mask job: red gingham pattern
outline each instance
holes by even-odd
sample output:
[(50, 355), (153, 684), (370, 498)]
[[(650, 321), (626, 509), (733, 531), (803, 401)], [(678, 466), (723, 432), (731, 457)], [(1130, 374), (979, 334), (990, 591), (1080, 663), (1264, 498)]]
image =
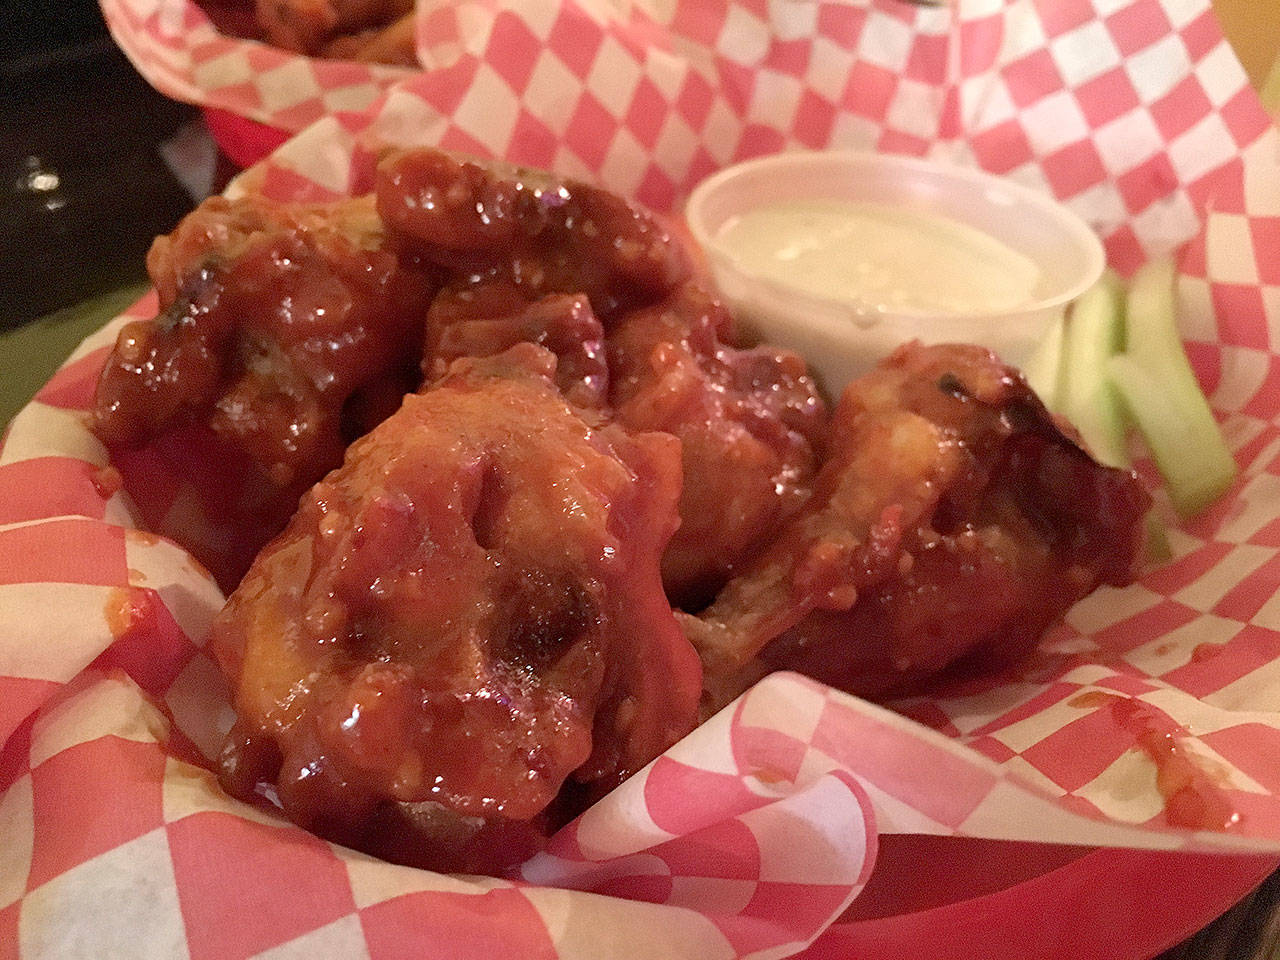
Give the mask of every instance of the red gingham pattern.
[[(557, 957), (786, 955), (808, 944), (862, 888), (875, 861), (877, 834), (899, 832), (1166, 849), (1280, 851), (1280, 599), (1280, 342), (1280, 277), (1274, 264), (1280, 236), (1280, 145), (1202, 0), (965, 0), (929, 10), (893, 3), (674, 3), (662, 9), (534, 0), (516, 10), (485, 0), (430, 3), (419, 16), (420, 75), (318, 63), (216, 35), (193, 6), (179, 0), (102, 0), (116, 38), (160, 90), (294, 130), (326, 114), (237, 184), (282, 197), (332, 197), (368, 187), (371, 159), (382, 144), (432, 143), (585, 175), (668, 208), (713, 168), (766, 151), (830, 145), (915, 153), (981, 166), (1056, 194), (1091, 221), (1120, 269), (1186, 241), (1181, 290), (1189, 349), (1243, 471), (1231, 495), (1199, 520), (1170, 532), (1175, 559), (1126, 591), (1102, 590), (1077, 606), (1030, 663), (881, 710), (789, 674), (769, 678), (563, 831), (515, 882), (446, 877), (384, 864), (316, 840), (272, 815), (227, 799), (205, 768), (229, 722), (225, 684), (199, 645), (222, 598), (201, 570), (170, 543), (133, 531), (149, 516), (200, 516), (199, 496), (160, 456), (111, 463), (80, 420), (114, 326), (90, 338), (15, 421), (0, 451), (0, 939), (13, 957), (67, 956), (88, 943), (97, 955), (397, 957), (448, 943), (451, 955)], [(1241, 820), (1224, 834), (1171, 826), (1143, 731), (1169, 737)]]
[(405, 68), (322, 60), (298, 56), (261, 43), (220, 35), (195, 3), (146, 0), (101, 0), (100, 6), (113, 38), (153, 86), (170, 97), (192, 103), (221, 109), (288, 131), (297, 131), (326, 115), (366, 111), (388, 87), (412, 73)]

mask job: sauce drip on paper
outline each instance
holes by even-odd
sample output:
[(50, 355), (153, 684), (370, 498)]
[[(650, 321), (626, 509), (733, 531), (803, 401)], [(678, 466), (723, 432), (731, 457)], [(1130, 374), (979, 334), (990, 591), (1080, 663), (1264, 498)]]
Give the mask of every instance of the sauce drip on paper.
[(90, 475), (90, 481), (98, 495), (105, 501), (123, 488), (123, 479), (118, 469), (113, 466), (108, 465), (94, 470)]
[(103, 614), (112, 637), (116, 640), (123, 639), (142, 627), (154, 617), (155, 594), (152, 590), (129, 587), (118, 587), (111, 590), (104, 605)]
[(1202, 830), (1226, 830), (1239, 823), (1242, 818), (1223, 787), (1190, 754), (1185, 747), (1186, 731), (1151, 706), (1133, 698), (1096, 690), (1079, 694), (1067, 702), (1069, 706), (1085, 709), (1108, 707), (1119, 726), (1134, 736), (1137, 746), (1147, 754), (1156, 766), (1156, 785), (1165, 802), (1166, 819), (1170, 825)]
[(1224, 648), (1224, 644), (1218, 643), (1205, 642), (1198, 644), (1192, 651), (1190, 660), (1194, 663), (1200, 663), (1208, 660), (1220, 654)]

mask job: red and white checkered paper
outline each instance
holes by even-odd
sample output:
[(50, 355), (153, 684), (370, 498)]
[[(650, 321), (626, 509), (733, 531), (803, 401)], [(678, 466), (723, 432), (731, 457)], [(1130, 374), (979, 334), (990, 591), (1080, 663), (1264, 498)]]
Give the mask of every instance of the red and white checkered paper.
[[(222, 597), (179, 548), (137, 529), (144, 513), (203, 523), (199, 500), (179, 479), (157, 470), (148, 489), (121, 490), (107, 453), (83, 426), (97, 371), (122, 319), (89, 339), (13, 423), (0, 451), (0, 942), (15, 956), (392, 956), (699, 957), (784, 956), (802, 949), (856, 897), (874, 864), (877, 835), (911, 833), (1203, 851), (1280, 852), (1280, 340), (1280, 143), (1202, 0), (960, 0), (950, 8), (779, 0), (773, 3), (668, 1), (661, 9), (535, 0), (510, 7), (445, 1), (419, 23), (426, 71), (393, 88), (368, 116), (349, 112), (316, 122), (237, 184), (281, 197), (325, 197), (363, 190), (381, 144), (431, 143), (560, 169), (669, 208), (710, 169), (770, 150), (832, 145), (922, 154), (980, 166), (1054, 193), (1096, 225), (1120, 269), (1186, 242), (1182, 288), (1188, 346), (1242, 470), (1234, 490), (1205, 516), (1173, 532), (1174, 559), (1127, 590), (1102, 590), (1076, 607), (1030, 662), (1013, 671), (953, 684), (885, 711), (792, 675), (771, 676), (586, 814), (507, 881), (449, 877), (388, 865), (320, 841), (274, 817), (225, 798), (205, 767), (230, 719), (225, 687), (199, 645)], [(1154, 764), (1098, 693), (1131, 698), (1221, 790), (1241, 820), (1226, 833), (1196, 832), (1169, 826)], [(196, 23), (182, 2), (118, 0), (168, 45), (123, 44), (153, 68), (193, 65), (182, 35), (159, 25)]]
[(153, 87), (172, 98), (238, 115), (287, 132), (297, 132), (323, 116), (363, 113), (391, 86), (414, 72), (408, 68), (304, 57), (264, 43), (221, 34), (196, 4), (182, 0), (101, 0), (100, 6), (113, 38)]

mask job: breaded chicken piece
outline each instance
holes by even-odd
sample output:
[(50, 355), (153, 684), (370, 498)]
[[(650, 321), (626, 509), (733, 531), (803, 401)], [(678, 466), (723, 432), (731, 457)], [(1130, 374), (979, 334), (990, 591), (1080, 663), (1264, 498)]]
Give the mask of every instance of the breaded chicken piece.
[(260, 783), (272, 783), (287, 814), (309, 830), (390, 858), (437, 869), (498, 872), (532, 853), (566, 782), (586, 797), (603, 794), (694, 727), (701, 687), (701, 667), (662, 592), (658, 560), (676, 521), (680, 450), (671, 436), (590, 428), (555, 389), (555, 356), (529, 343), (492, 358), (462, 361), (349, 450), (345, 464), (310, 491), (286, 531), (263, 551), (215, 623), (209, 646), (233, 684), (239, 721), (224, 752), (223, 782), (234, 795), (250, 798)]
[(1150, 499), (1132, 473), (1101, 466), (1061, 431), (1019, 374), (980, 346), (907, 344), (846, 390), (836, 411), (829, 457), (818, 476), (813, 497), (756, 561), (729, 584), (699, 618), (685, 618), (686, 630), (704, 659), (712, 701), (727, 699), (766, 669), (793, 669), (860, 695), (878, 696), (978, 651), (1013, 655), (1029, 650), (1069, 606), (1102, 584), (1124, 585), (1134, 580), (1143, 554), (1144, 522)]
[[(111, 447), (138, 447), (174, 430), (201, 424), (243, 459), (247, 493), (232, 506), (244, 513), (242, 527), (261, 530), (254, 551), (282, 527), (302, 492), (341, 462), (345, 444), (395, 409), (403, 393), (416, 387), (424, 317), (437, 282), (431, 274), (407, 269), (383, 243), (383, 232), (369, 197), (315, 206), (276, 203), (257, 196), (233, 201), (218, 196), (205, 201), (169, 235), (155, 240), (147, 264), (159, 297), (159, 314), (124, 326), (106, 363), (96, 390), (93, 429)], [(247, 566), (248, 556), (237, 570), (218, 571), (233, 583)]]
[(802, 358), (790, 351), (766, 345), (744, 350), (732, 346), (734, 331), (728, 312), (701, 281), (686, 281), (661, 303), (626, 314), (608, 336), (611, 382), (610, 394), (617, 420), (631, 429), (668, 431), (681, 440), (684, 481), (680, 507), (681, 523), (663, 559), (664, 582), (675, 605), (696, 610), (708, 602), (735, 572), (757, 555), (781, 526), (807, 501), (822, 455), (828, 423), (827, 410)]

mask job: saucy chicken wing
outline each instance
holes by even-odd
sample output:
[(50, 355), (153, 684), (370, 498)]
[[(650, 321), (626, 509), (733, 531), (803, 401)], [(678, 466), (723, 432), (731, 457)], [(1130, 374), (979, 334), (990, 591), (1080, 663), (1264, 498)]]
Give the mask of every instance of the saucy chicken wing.
[(319, 49), (320, 57), (410, 67), (417, 67), (415, 15), (410, 12), (384, 26), (367, 28), (356, 33), (335, 37)]
[[(519, 338), (545, 344), (561, 357), (561, 385), (580, 406), (599, 407), (606, 387), (614, 418), (629, 429), (668, 432), (681, 439), (684, 478), (679, 528), (663, 560), (664, 581), (674, 604), (696, 607), (706, 603), (738, 566), (759, 551), (764, 537), (805, 501), (818, 464), (828, 415), (802, 358), (777, 348), (736, 349), (732, 318), (694, 273), (692, 257), (656, 217), (600, 189), (531, 172), (497, 170), (426, 150), (391, 157), (379, 170), (378, 209), (403, 253), (428, 260), (465, 278), (438, 297), (428, 324), (427, 364), (449, 360), (466, 352), (490, 353)], [(604, 335), (609, 369), (601, 370), (598, 328)]]
[(692, 262), (686, 250), (657, 217), (607, 191), (540, 172), (492, 165), (484, 166), (435, 150), (412, 150), (388, 157), (379, 167), (376, 189), (378, 210), (390, 237), (402, 251), (443, 267), (456, 276), (500, 280), (520, 288), (529, 301), (554, 293), (585, 295), (607, 329), (620, 310), (655, 303), (691, 274)]
[[(94, 430), (115, 452), (201, 429), (244, 459), (209, 472), (251, 480), (220, 501), (258, 546), (283, 529), (253, 560), (217, 571), (235, 590), (213, 627), (209, 647), (232, 684), (238, 720), (221, 755), (221, 781), (235, 797), (275, 796), (291, 819), (321, 835), (397, 861), (438, 869), (500, 873), (527, 858), (553, 829), (693, 729), (700, 711), (720, 706), (769, 669), (790, 668), (864, 696), (883, 696), (971, 655), (1025, 652), (1072, 603), (1102, 584), (1128, 584), (1139, 566), (1148, 498), (1133, 474), (1101, 467), (1061, 430), (1018, 374), (980, 346), (907, 344), (846, 391), (831, 419), (800, 356), (771, 346), (746, 347), (686, 248), (659, 219), (603, 190), (543, 174), (471, 163), (433, 149), (393, 153), (378, 166), (375, 197), (315, 207), (212, 199), (154, 247), (147, 263), (161, 299), (158, 317), (125, 326), (98, 383)], [(305, 22), (339, 16), (330, 0), (281, 0)]]
[(260, 783), (271, 783), (292, 819), (325, 836), (399, 860), (439, 869), (496, 872), (527, 857), (536, 845), (552, 803), (568, 780), (590, 797), (610, 788), (693, 728), (700, 694), (701, 667), (662, 593), (658, 561), (676, 522), (680, 448), (671, 436), (589, 428), (554, 388), (555, 356), (528, 343), (491, 358), (459, 360), (436, 382), (350, 448), (344, 465), (311, 490), (287, 529), (262, 552), (214, 625), (210, 647), (233, 684), (239, 721), (224, 752), (223, 780), (232, 794), (249, 798)]
[(730, 583), (699, 618), (685, 618), (686, 631), (704, 659), (712, 701), (723, 701), (768, 668), (793, 669), (860, 695), (878, 696), (977, 651), (1007, 653), (1025, 652), (1070, 605), (1103, 583), (1123, 585), (1133, 581), (1141, 558), (1148, 497), (1133, 474), (1100, 466), (1060, 430), (1020, 376), (980, 346), (908, 344), (846, 390), (836, 411), (829, 458), (819, 474), (812, 499), (757, 560)]
[[(411, 16), (415, 0), (256, 0), (256, 14), (258, 23), (268, 41), (276, 46), (306, 54), (320, 54), (335, 43), (339, 43), (339, 49), (332, 54), (352, 58), (382, 30)], [(412, 63), (411, 32), (407, 52), (394, 47), (394, 59), (388, 59), (385, 51), (381, 62)]]
[(667, 431), (680, 438), (685, 479), (680, 504), (681, 523), (663, 559), (664, 581), (674, 604), (695, 610), (711, 599), (731, 574), (762, 549), (769, 536), (805, 502), (819, 464), (827, 427), (827, 412), (801, 356), (769, 345), (746, 350), (731, 347), (732, 322), (726, 310), (701, 282), (684, 282), (662, 303), (624, 315), (608, 338), (612, 399), (618, 421), (631, 429)]
[(157, 239), (148, 257), (148, 269), (158, 293), (160, 310), (155, 318), (131, 322), (122, 329), (100, 377), (95, 398), (94, 431), (109, 447), (139, 446), (170, 430), (201, 423), (245, 457), (255, 489), (243, 526), (263, 531), (253, 550), (281, 528), (304, 490), (341, 462), (345, 443), (394, 410), (404, 392), (415, 388), (424, 317), (436, 284), (428, 273), (403, 269), (397, 257), (382, 246), (382, 230), (368, 198), (312, 207), (278, 204), (258, 197), (232, 201), (217, 197), (204, 201), (171, 235)]
[(557, 357), (556, 382), (567, 400), (582, 410), (601, 410), (607, 401), (609, 374), (604, 344), (605, 333), (584, 294), (550, 294), (530, 303), (517, 285), (501, 282), (476, 283), (464, 281), (444, 288), (437, 296), (428, 312), (423, 372), (433, 379), (454, 360), (465, 356), (486, 357), (503, 351), (520, 342), (535, 343), (553, 352)]

